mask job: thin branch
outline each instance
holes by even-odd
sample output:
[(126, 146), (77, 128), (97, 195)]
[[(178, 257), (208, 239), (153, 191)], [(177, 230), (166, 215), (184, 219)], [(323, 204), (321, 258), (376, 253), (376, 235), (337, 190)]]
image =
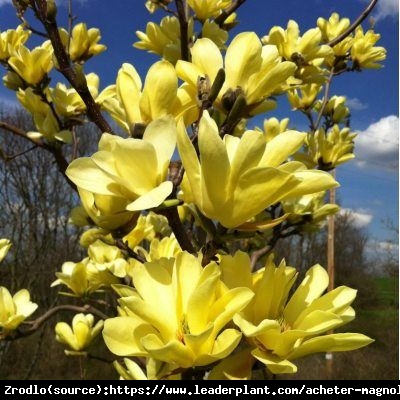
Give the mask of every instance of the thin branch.
[(158, 213), (164, 215), (168, 220), (170, 226), (178, 242), (182, 249), (187, 251), (191, 253), (195, 253), (195, 250), (179, 217), (179, 215), (176, 207), (169, 207), (171, 208), (166, 208), (162, 210), (158, 211)]
[(29, 137), (25, 131), (15, 126), (3, 121), (0, 121), (0, 128), (10, 132), (31, 142), (34, 146), (42, 148), (52, 154), (54, 158), (59, 170), (64, 177), (68, 183), (75, 191), (77, 190), (76, 186), (67, 176), (65, 172), (69, 164), (63, 155), (61, 147), (56, 144), (52, 144), (46, 143), (40, 140), (36, 140)]
[(236, 1), (232, 3), (229, 7), (222, 11), (222, 12), (219, 16), (215, 18), (214, 22), (220, 26), (218, 27), (222, 27), (227, 18), (237, 10), (240, 6), (246, 2), (246, 0), (236, 0)]
[(366, 19), (371, 12), (375, 6), (377, 4), (378, 0), (372, 0), (366, 8), (354, 22), (344, 32), (334, 39), (327, 43), (326, 44), (332, 47), (336, 45), (346, 38), (348, 36)]
[(25, 324), (29, 324), (30, 326), (29, 328), (23, 331), (16, 331), (17, 335), (12, 339), (28, 336), (36, 332), (39, 327), (48, 320), (61, 311), (71, 311), (79, 313), (90, 313), (95, 315), (99, 318), (104, 320), (110, 317), (108, 316), (96, 308), (87, 304), (83, 306), (67, 305), (62, 305), (56, 306), (50, 309), (37, 319), (33, 321), (26, 321)]
[(47, 9), (47, 2), (44, 0), (35, 0), (36, 5), (34, 9), (35, 14), (44, 26), (52, 44), (53, 50), (58, 63), (58, 69), (80, 96), (87, 107), (87, 114), (91, 120), (95, 123), (102, 133), (103, 132), (114, 133), (110, 126), (101, 113), (100, 108), (96, 103), (89, 90), (85, 78), (80, 76), (81, 72), (78, 73), (74, 67), (70, 62), (70, 59), (62, 42), (61, 39), (56, 21), (52, 18), (48, 18), (46, 11)]
[(315, 132), (318, 128), (320, 123), (327, 104), (328, 102), (329, 96), (329, 92), (332, 81), (334, 74), (334, 66), (332, 66), (328, 79), (327, 83), (326, 83), (324, 95), (320, 110), (315, 123), (314, 127)]
[(176, 8), (177, 8), (178, 16), (180, 27), (181, 52), (181, 59), (185, 61), (190, 61), (189, 47), (188, 34), (188, 24), (187, 15), (185, 10), (185, 6), (182, 0), (175, 0)]

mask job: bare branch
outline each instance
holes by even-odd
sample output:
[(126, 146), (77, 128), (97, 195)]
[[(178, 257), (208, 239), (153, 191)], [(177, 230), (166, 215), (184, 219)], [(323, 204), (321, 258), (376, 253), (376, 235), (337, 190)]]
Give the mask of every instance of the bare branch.
[(10, 132), (29, 141), (34, 144), (35, 147), (39, 147), (49, 152), (53, 155), (56, 162), (59, 170), (64, 177), (68, 183), (75, 191), (77, 190), (76, 186), (67, 176), (65, 172), (68, 166), (69, 165), (62, 152), (62, 148), (55, 142), (54, 144), (46, 143), (40, 140), (36, 140), (29, 137), (25, 131), (15, 126), (3, 121), (0, 121), (0, 128)]
[(175, 0), (176, 8), (177, 8), (178, 16), (180, 27), (181, 51), (181, 59), (185, 61), (190, 61), (189, 45), (188, 38), (188, 24), (187, 15), (185, 10), (185, 6), (182, 0)]

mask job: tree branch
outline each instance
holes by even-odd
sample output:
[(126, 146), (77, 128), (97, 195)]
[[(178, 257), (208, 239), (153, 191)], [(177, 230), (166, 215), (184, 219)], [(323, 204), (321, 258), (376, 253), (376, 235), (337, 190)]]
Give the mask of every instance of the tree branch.
[(25, 330), (19, 330), (12, 332), (15, 333), (7, 337), (2, 339), (9, 340), (13, 340), (28, 336), (36, 332), (39, 327), (44, 323), (59, 312), (62, 311), (72, 311), (78, 313), (90, 313), (95, 315), (99, 318), (104, 320), (110, 317), (108, 316), (96, 308), (87, 304), (83, 306), (67, 305), (62, 305), (56, 306), (48, 310), (44, 314), (33, 321), (27, 321), (23, 324), (31, 326)]
[(188, 38), (188, 22), (184, 4), (182, 0), (175, 0), (176, 8), (177, 8), (178, 16), (180, 27), (181, 51), (181, 59), (185, 61), (190, 61), (189, 45)]
[(87, 109), (87, 115), (96, 125), (100, 130), (102, 132), (114, 133), (110, 126), (101, 113), (100, 108), (96, 103), (89, 90), (85, 79), (80, 76), (70, 62), (70, 59), (62, 43), (55, 19), (47, 17), (46, 12), (47, 8), (47, 4), (45, 0), (35, 0), (36, 6), (34, 9), (35, 14), (45, 28), (53, 47), (54, 53), (58, 63), (58, 69), (80, 96), (85, 104)]
[(337, 37), (326, 44), (332, 47), (336, 45), (346, 38), (348, 36), (364, 21), (371, 12), (375, 6), (377, 4), (378, 0), (372, 0), (366, 8), (358, 18), (350, 25), (348, 29), (347, 29), (341, 34)]
[(158, 211), (158, 213), (165, 216), (168, 220), (170, 226), (178, 242), (182, 249), (187, 251), (191, 253), (195, 253), (195, 250), (187, 234), (181, 221), (180, 220), (178, 212), (176, 207), (169, 207), (171, 208), (166, 208), (162, 210)]
[(30, 138), (25, 131), (15, 126), (3, 121), (0, 121), (0, 128), (10, 132), (29, 141), (34, 144), (35, 147), (39, 147), (49, 152), (53, 155), (59, 170), (64, 177), (68, 183), (75, 191), (77, 190), (76, 186), (67, 176), (65, 172), (69, 164), (62, 153), (61, 147)]

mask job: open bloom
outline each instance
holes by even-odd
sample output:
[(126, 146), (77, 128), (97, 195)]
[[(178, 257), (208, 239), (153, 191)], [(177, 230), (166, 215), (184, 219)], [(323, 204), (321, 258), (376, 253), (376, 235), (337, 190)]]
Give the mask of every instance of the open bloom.
[(224, 8), (228, 7), (232, 2), (232, 0), (188, 0), (188, 4), (190, 8), (192, 8), (196, 15), (199, 20), (203, 21), (207, 19), (218, 16)]
[(31, 33), (29, 30), (24, 30), (23, 26), (19, 25), (16, 29), (9, 29), (6, 31), (0, 32), (0, 60), (5, 61), (17, 50), (19, 46), (23, 45), (28, 39)]
[(273, 108), (275, 103), (267, 98), (271, 95), (282, 92), (282, 88), (288, 78), (293, 75), (297, 65), (289, 61), (282, 62), (276, 46), (271, 45), (263, 46), (260, 40), (254, 32), (245, 32), (236, 36), (229, 45), (224, 60), (218, 47), (211, 40), (204, 38), (197, 40), (191, 49), (192, 61), (188, 62), (179, 60), (176, 65), (177, 74), (183, 80), (197, 93), (198, 77), (207, 78), (213, 83), (219, 70), (224, 68), (226, 76), (225, 82), (217, 97), (215, 105), (225, 113), (231, 110), (237, 98), (241, 94), (246, 98), (246, 113), (253, 115)]
[(311, 167), (318, 165), (320, 169), (328, 171), (333, 169), (337, 166), (346, 162), (354, 158), (354, 140), (357, 135), (356, 133), (352, 133), (349, 128), (346, 127), (341, 129), (336, 123), (327, 133), (322, 127), (315, 132), (309, 132), (307, 139), (308, 147), (307, 145), (308, 154), (300, 153), (296, 154), (296, 159)]
[(151, 66), (149, 70), (142, 91), (142, 82), (136, 70), (133, 65), (126, 63), (123, 64), (118, 73), (116, 84), (108, 87), (102, 92), (103, 101), (101, 103), (103, 108), (107, 110), (115, 121), (129, 134), (134, 135), (136, 124), (142, 124), (146, 125), (156, 119), (173, 113), (172, 111), (177, 92), (178, 81), (174, 68), (168, 61), (159, 61)]
[(247, 131), (240, 139), (226, 134), (222, 140), (219, 135), (217, 125), (210, 117), (206, 111), (200, 122), (198, 140), (200, 156), (200, 161), (182, 123), (179, 128), (178, 147), (186, 173), (186, 179), (183, 183), (183, 197), (187, 203), (194, 202), (201, 212), (209, 218), (217, 220), (224, 226), (228, 228), (234, 228), (239, 226), (262, 211), (269, 206), (283, 199), (321, 191), (337, 185), (336, 181), (328, 174), (321, 171), (311, 170), (306, 170), (301, 163), (293, 162), (285, 162), (289, 156), (299, 149), (305, 138), (305, 134), (295, 131), (287, 131), (278, 135), (267, 143), (262, 132), (256, 131)]
[(53, 67), (53, 62), (52, 60), (53, 50), (49, 41), (31, 50), (23, 45), (19, 46), (13, 53), (8, 62), (15, 72), (29, 85), (35, 85), (39, 84)]
[(386, 48), (379, 46), (375, 46), (376, 42), (380, 39), (380, 34), (375, 33), (373, 30), (368, 30), (365, 34), (361, 26), (358, 26), (355, 33), (354, 40), (351, 50), (351, 58), (353, 62), (353, 68), (360, 70), (360, 69), (365, 68), (377, 69), (382, 67), (382, 63), (381, 65), (380, 62), (386, 59)]
[(127, 200), (126, 211), (137, 211), (157, 207), (164, 201), (171, 192), (173, 187), (172, 182), (166, 180), (170, 160), (176, 145), (176, 126), (172, 117), (163, 117), (151, 123), (146, 129), (142, 140), (132, 138), (124, 139), (120, 137), (104, 133), (99, 143), (99, 151), (88, 158), (80, 158), (73, 161), (69, 166), (66, 172), (67, 176), (81, 189), (100, 195), (113, 196), (117, 198)]
[(93, 340), (101, 331), (103, 327), (103, 320), (98, 321), (93, 327), (94, 322), (94, 318), (92, 314), (88, 314), (86, 315), (81, 313), (75, 315), (72, 321), (72, 327), (64, 322), (57, 323), (55, 327), (56, 336), (56, 340), (61, 343), (65, 344), (74, 351), (64, 350), (67, 355), (83, 354), (81, 352), (89, 346)]
[(4, 330), (14, 330), (28, 317), (37, 309), (38, 305), (30, 301), (30, 295), (27, 289), (20, 290), (12, 296), (6, 287), (0, 287), (0, 327)]
[(182, 368), (208, 365), (229, 355), (239, 343), (241, 335), (236, 329), (226, 328), (233, 315), (243, 309), (254, 295), (248, 288), (235, 288), (227, 291), (221, 286), (219, 266), (213, 262), (202, 268), (201, 259), (183, 251), (174, 259), (161, 259), (157, 261), (138, 265), (132, 271), (132, 279), (135, 289), (127, 290), (122, 289), (121, 294), (127, 296), (119, 299), (121, 316), (106, 320), (103, 335), (106, 344), (113, 353), (122, 356), (137, 356), (155, 359), (170, 364), (169, 372)]
[(296, 278), (296, 269), (285, 265), (284, 260), (277, 268), (270, 257), (264, 268), (252, 274), (249, 257), (245, 253), (237, 252), (234, 257), (222, 255), (220, 267), (222, 272), (222, 278), (229, 288), (245, 285), (255, 291), (255, 297), (243, 312), (234, 316), (234, 322), (242, 331), (247, 338), (252, 348), (251, 354), (265, 365), (273, 373), (293, 373), (297, 371), (297, 367), (292, 361), (301, 357), (318, 352), (329, 352), (353, 350), (367, 345), (373, 341), (365, 335), (354, 333), (326, 333), (353, 320), (356, 315), (351, 305), (356, 296), (356, 290), (345, 286), (341, 286), (323, 295), (327, 288), (329, 279), (326, 270), (318, 265), (311, 267), (300, 285), (289, 299), (289, 294)]
[(94, 263), (88, 257), (77, 263), (71, 262), (65, 262), (62, 266), (61, 272), (55, 272), (58, 279), (51, 284), (51, 287), (62, 284), (68, 287), (73, 292), (73, 296), (80, 297), (84, 297), (96, 291), (102, 287), (120, 282), (109, 270), (101, 270), (97, 269)]

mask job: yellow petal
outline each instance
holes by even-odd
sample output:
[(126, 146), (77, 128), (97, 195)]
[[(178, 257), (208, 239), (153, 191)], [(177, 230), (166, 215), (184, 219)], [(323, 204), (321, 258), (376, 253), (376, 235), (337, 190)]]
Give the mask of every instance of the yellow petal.
[(154, 334), (144, 336), (141, 341), (143, 346), (149, 353), (153, 357), (159, 360), (169, 363), (175, 363), (179, 366), (185, 368), (191, 367), (193, 364), (194, 355), (190, 349), (177, 340), (172, 340), (165, 344), (162, 342), (158, 336)]
[(260, 40), (254, 32), (244, 32), (237, 35), (232, 41), (227, 50), (225, 58), (226, 80), (226, 85), (230, 88), (236, 89), (238, 86), (243, 88), (247, 87), (249, 76), (259, 70), (262, 61), (261, 56), (262, 46)]
[(148, 71), (146, 78), (142, 95), (140, 99), (140, 108), (144, 123), (148, 122), (168, 114), (175, 99), (178, 86), (178, 81), (174, 67), (167, 61), (163, 60), (152, 65)]
[(171, 194), (173, 187), (172, 182), (168, 181), (160, 183), (160, 185), (144, 194), (134, 201), (130, 203), (125, 208), (130, 211), (137, 211), (150, 209), (158, 206)]
[(199, 144), (200, 158), (201, 167), (203, 182), (203, 208), (206, 214), (214, 208), (213, 205), (215, 203), (221, 206), (226, 202), (228, 194), (227, 191), (227, 184), (229, 177), (229, 171), (230, 167), (227, 152), (223, 142), (219, 135), (218, 128), (214, 120), (213, 121), (207, 112), (205, 112), (200, 122), (199, 129), (199, 136), (198, 140)]
[(290, 355), (290, 359), (294, 359), (318, 352), (337, 352), (354, 350), (365, 346), (373, 342), (374, 340), (362, 334), (352, 333), (339, 333), (335, 334), (327, 335), (324, 336), (312, 338), (304, 342)]
[(157, 167), (160, 179), (164, 179), (167, 172), (170, 161), (175, 149), (177, 136), (177, 130), (175, 120), (170, 116), (165, 116), (150, 123), (147, 127), (143, 136), (143, 140), (152, 144), (156, 152), (157, 158), (157, 166), (153, 165), (153, 168)]
[(288, 157), (296, 152), (303, 144), (307, 134), (303, 132), (293, 131), (287, 131), (283, 132), (276, 136), (267, 143), (263, 158), (260, 163), (260, 166), (270, 166), (277, 167), (282, 163), (287, 160)]
[(140, 318), (132, 316), (127, 317), (118, 317), (105, 320), (103, 332), (103, 338), (107, 346), (111, 352), (119, 356), (147, 356), (147, 352), (140, 343), (140, 338), (145, 335), (154, 332), (154, 328), (143, 322)]
[(315, 265), (308, 270), (305, 277), (285, 307), (284, 314), (286, 320), (290, 325), (294, 324), (297, 318), (303, 310), (323, 293), (328, 286), (329, 278), (326, 270), (319, 265)]
[(252, 375), (252, 368), (255, 362), (255, 360), (250, 353), (250, 349), (246, 349), (238, 352), (234, 354), (229, 356), (223, 360), (213, 368), (208, 376), (208, 380), (250, 380)]
[(297, 366), (289, 361), (290, 360), (283, 359), (268, 352), (264, 352), (258, 349), (252, 351), (252, 355), (266, 366), (270, 372), (274, 374), (293, 373), (297, 373)]

